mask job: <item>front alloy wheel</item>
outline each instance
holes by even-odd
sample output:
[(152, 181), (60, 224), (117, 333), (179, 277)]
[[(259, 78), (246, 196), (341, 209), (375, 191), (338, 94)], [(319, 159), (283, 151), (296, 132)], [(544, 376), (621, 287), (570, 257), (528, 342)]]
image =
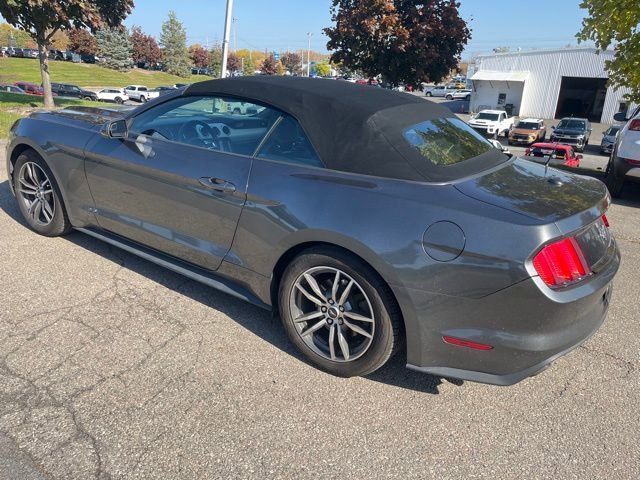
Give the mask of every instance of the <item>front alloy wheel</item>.
[(47, 175), (41, 167), (33, 162), (27, 162), (23, 164), (18, 173), (18, 183), (17, 194), (19, 201), (23, 202), (27, 213), (27, 219), (34, 224), (40, 226), (47, 226), (52, 222), (55, 215), (56, 205), (53, 189), (51, 182)]
[(59, 189), (51, 170), (41, 157), (34, 150), (27, 150), (18, 156), (15, 165), (12, 179), (18, 207), (29, 227), (41, 235), (50, 236), (62, 235), (70, 231), (71, 225), (68, 219)]

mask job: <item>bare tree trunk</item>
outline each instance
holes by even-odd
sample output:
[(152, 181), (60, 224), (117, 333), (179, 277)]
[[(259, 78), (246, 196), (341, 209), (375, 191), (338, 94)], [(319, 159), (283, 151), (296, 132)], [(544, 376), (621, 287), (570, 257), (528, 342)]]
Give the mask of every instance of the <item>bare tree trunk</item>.
[(37, 42), (38, 44), (40, 68), (42, 80), (42, 87), (44, 91), (44, 104), (45, 108), (54, 108), (54, 105), (49, 72), (47, 50), (47, 41), (43, 38), (39, 38)]

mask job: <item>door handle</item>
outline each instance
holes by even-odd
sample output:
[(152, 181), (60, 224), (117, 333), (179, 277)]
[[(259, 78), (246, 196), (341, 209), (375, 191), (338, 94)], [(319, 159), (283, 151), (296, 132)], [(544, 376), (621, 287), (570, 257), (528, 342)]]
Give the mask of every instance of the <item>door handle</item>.
[(220, 178), (212, 177), (201, 177), (198, 182), (205, 187), (214, 190), (225, 193), (232, 193), (236, 191), (236, 188), (234, 184), (226, 180)]

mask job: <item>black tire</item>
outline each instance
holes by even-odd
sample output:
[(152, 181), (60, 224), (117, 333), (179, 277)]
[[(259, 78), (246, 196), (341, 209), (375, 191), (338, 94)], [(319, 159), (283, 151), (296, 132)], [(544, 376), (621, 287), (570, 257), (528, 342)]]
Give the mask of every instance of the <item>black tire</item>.
[(471, 97), (471, 95), (469, 94), (467, 95), (466, 95), (465, 99), (466, 101), (470, 101)]
[(611, 157), (610, 159), (605, 172), (605, 178), (604, 182), (608, 189), (612, 197), (616, 198), (621, 196), (624, 187), (625, 181), (624, 177), (619, 177), (615, 175), (613, 163), (613, 159)]
[[(346, 377), (365, 375), (376, 370), (385, 364), (393, 354), (397, 352), (404, 342), (402, 321), (398, 306), (389, 289), (376, 272), (355, 256), (338, 249), (327, 247), (318, 247), (307, 250), (293, 260), (286, 269), (282, 277), (278, 294), (279, 310), (284, 328), (292, 342), (309, 362), (321, 369), (337, 376)], [(370, 346), (360, 357), (353, 360), (339, 362), (326, 358), (315, 352), (303, 341), (294, 324), (289, 303), (290, 296), (297, 280), (302, 274), (312, 268), (320, 266), (339, 269), (355, 280), (366, 294), (371, 304), (374, 321), (374, 331)]]
[(120, 97), (115, 97), (114, 101), (118, 104), (122, 104), (123, 103), (123, 99)]
[(147, 100), (145, 96), (143, 95), (141, 96), (140, 97), (140, 102), (142, 103), (146, 103)]
[(444, 97), (448, 100), (452, 100), (453, 98), (451, 94), (448, 94)]
[(428, 90), (425, 94), (425, 96), (430, 97), (432, 97), (432, 93), (429, 91)]
[[(26, 150), (17, 158), (13, 172), (13, 183), (19, 210), (29, 227), (34, 231), (44, 236), (51, 237), (60, 236), (68, 233), (72, 228), (62, 198), (59, 187), (50, 169), (44, 160), (34, 150)], [(55, 207), (53, 218), (47, 225), (42, 225), (34, 221), (30, 216), (23, 196), (19, 191), (20, 186), (19, 175), (23, 166), (28, 162), (36, 163), (43, 171), (49, 179), (51, 184)]]

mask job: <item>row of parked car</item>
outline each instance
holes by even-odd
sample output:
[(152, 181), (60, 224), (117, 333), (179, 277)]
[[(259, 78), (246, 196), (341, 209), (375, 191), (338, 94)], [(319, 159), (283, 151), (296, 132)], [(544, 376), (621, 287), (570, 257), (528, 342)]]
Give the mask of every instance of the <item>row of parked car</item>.
[[(100, 58), (92, 54), (79, 54), (68, 50), (64, 51), (53, 49), (49, 49), (47, 55), (49, 60), (66, 61), (77, 63), (88, 63), (92, 64), (100, 61)], [(37, 59), (39, 55), (38, 49), (11, 47), (0, 47), (0, 57), (30, 58)]]
[[(84, 89), (71, 84), (52, 82), (51, 86), (53, 95), (57, 96), (75, 98), (86, 100), (112, 102), (120, 104), (128, 100), (134, 100), (144, 103), (152, 99), (175, 90), (186, 86), (188, 84), (176, 84), (172, 86), (163, 86), (151, 89), (142, 85), (130, 85), (123, 88), (105, 88), (96, 92)], [(44, 96), (44, 91), (42, 86), (29, 82), (21, 82), (23, 81), (12, 84), (0, 84), (0, 91), (22, 94), (29, 94), (39, 96)]]
[[(488, 136), (496, 138), (503, 136), (507, 138), (509, 145), (530, 145), (536, 142), (546, 141), (548, 130), (543, 118), (526, 118), (515, 121), (515, 117), (509, 116), (505, 110), (483, 110), (472, 116), (468, 124), (476, 130)], [(551, 126), (549, 142), (572, 146), (577, 152), (583, 152), (590, 139), (592, 131), (592, 126), (589, 120), (585, 118), (566, 117), (560, 120), (557, 126)], [(600, 153), (606, 155), (611, 153), (614, 145), (616, 136), (622, 125), (612, 125), (604, 133), (600, 146)]]

